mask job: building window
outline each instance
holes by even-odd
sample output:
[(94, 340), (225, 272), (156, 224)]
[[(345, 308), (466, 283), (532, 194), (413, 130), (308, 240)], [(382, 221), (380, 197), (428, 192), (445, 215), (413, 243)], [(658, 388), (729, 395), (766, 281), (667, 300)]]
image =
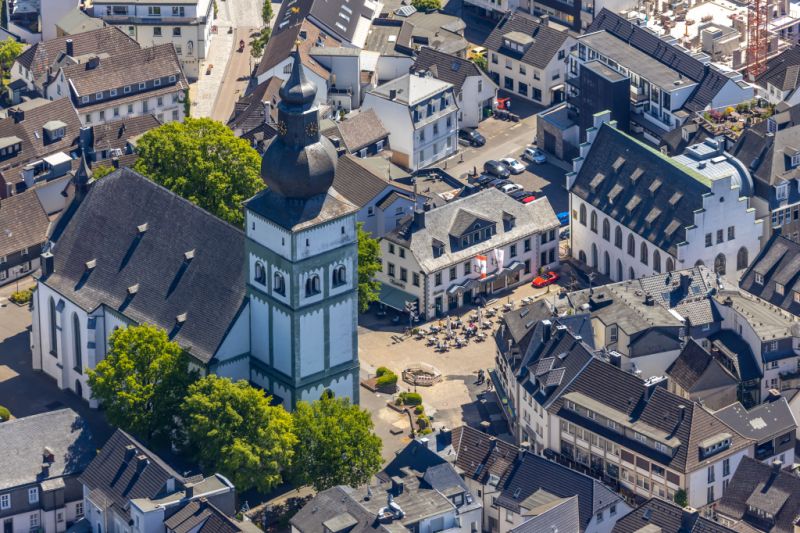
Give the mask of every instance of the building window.
[(602, 226), (602, 238), (607, 241), (611, 240), (610, 239), (610, 224), (607, 218), (604, 218)]
[(755, 282), (760, 285), (763, 285), (764, 283), (764, 279), (763, 274), (756, 272), (755, 275)]
[(441, 272), (437, 272), (434, 277), (434, 282), (436, 286), (438, 286), (442, 284), (442, 276)]
[[(273, 277), (273, 291), (278, 294), (285, 295), (285, 281), (283, 275), (279, 273), (275, 273)], [(260, 283), (265, 283), (265, 280)]]
[(707, 233), (706, 235), (705, 233), (705, 247), (711, 247), (713, 244), (713, 236), (711, 233)]
[(452, 281), (456, 279), (457, 277), (457, 271), (456, 267), (451, 267), (449, 270), (449, 280)]
[(635, 246), (635, 240), (632, 234), (628, 236), (627, 250), (628, 256), (635, 257), (636, 253)]
[(580, 224), (586, 226), (586, 208), (584, 204), (581, 204), (579, 210), (579, 220)]
[(715, 499), (714, 496), (714, 485), (709, 485), (707, 491), (707, 503), (709, 504), (713, 503)]
[(58, 335), (57, 331), (56, 314), (56, 307), (54, 299), (52, 297), (49, 299), (50, 331), (50, 354), (57, 357), (58, 353), (57, 337)]
[[(339, 265), (334, 269), (333, 274), (333, 286), (338, 287), (344, 285), (346, 282), (346, 269), (344, 265)], [(402, 277), (402, 271), (406, 269), (401, 269), (401, 279)]]
[(722, 229), (718, 229), (720, 230), (717, 230), (717, 234), (716, 238), (717, 244), (720, 244), (724, 242), (724, 232)]
[(421, 286), (420, 285), (420, 277), (418, 273), (414, 272), (413, 274), (412, 272), (412, 284), (417, 287)]
[(622, 231), (621, 229), (618, 225), (615, 229), (615, 239), (614, 243), (615, 245), (618, 249), (622, 249), (622, 244), (623, 240)]
[(139, 82), (138, 86), (139, 90), (144, 90), (146, 87), (146, 82)]
[(156, 37), (161, 37), (162, 35), (162, 31), (161, 27), (154, 27), (153, 30), (153, 36)]
[(737, 270), (742, 270), (747, 268), (749, 263), (748, 255), (748, 251), (745, 247), (741, 247), (737, 253)]
[(597, 226), (597, 216), (596, 211), (592, 210), (590, 217), (590, 230), (595, 233), (599, 232), (598, 231)]
[(735, 227), (733, 226), (729, 226), (727, 230), (727, 240), (733, 240), (735, 237)]
[(7, 494), (0, 494), (0, 510), (5, 510), (10, 508), (11, 504), (11, 498), (10, 494), (6, 493)]
[(723, 477), (726, 477), (730, 475), (730, 460), (731, 459), (727, 458), (723, 460)]
[(614, 325), (609, 327), (609, 343), (613, 344), (617, 342), (618, 340), (618, 326)]
[(395, 246), (393, 243), (389, 243), (388, 248), (389, 253), (391, 254), (395, 254)]
[(75, 505), (75, 511), (76, 517), (82, 517), (84, 514), (83, 502), (81, 501), (82, 502), (77, 502)]
[(174, 27), (173, 30), (173, 36), (179, 37), (180, 35), (181, 37), (181, 28), (179, 27)]
[[(510, 246), (510, 257), (512, 257), (512, 258), (517, 256), (517, 248), (516, 244)], [(498, 265), (501, 266), (503, 265)]]
[(598, 524), (603, 522), (603, 511), (600, 511), (596, 513), (596, 521)]
[(36, 530), (40, 525), (40, 520), (39, 513), (32, 513), (29, 517), (30, 527), (31, 531)]
[(88, 124), (92, 122), (92, 117), (91, 113), (87, 114), (86, 114), (85, 118), (85, 122)]
[(722, 275), (726, 275), (726, 256), (721, 253), (716, 256), (714, 263), (714, 270), (717, 274)]
[(612, 505), (611, 505), (609, 514), (610, 514), (611, 517), (616, 516), (617, 512), (617, 508), (616, 504)]
[(649, 253), (645, 242), (642, 242), (640, 246), (640, 262), (646, 265), (648, 264), (648, 257)]
[(391, 277), (395, 277), (395, 265), (392, 263), (388, 263), (388, 276)]
[(264, 265), (260, 261), (256, 261), (255, 266), (254, 276), (254, 280), (262, 285), (266, 285), (266, 275)]
[(318, 275), (313, 275), (307, 279), (306, 282), (305, 292), (307, 297), (316, 295), (321, 292), (321, 286), (320, 279)]
[(161, 8), (158, 6), (149, 6), (148, 9), (148, 15), (152, 17), (160, 17), (161, 13)]
[(775, 285), (775, 292), (780, 295), (784, 295), (784, 285), (776, 282)]
[(402, 267), (400, 269), (400, 280), (404, 282), (407, 282), (407, 277), (408, 279), (407, 273), (407, 269)]
[(653, 255), (653, 262), (652, 266), (655, 273), (661, 273), (661, 262), (660, 253), (658, 250), (654, 250)]
[(715, 467), (716, 466), (712, 465), (707, 468), (707, 483), (711, 483), (715, 482)]
[(39, 499), (39, 491), (38, 487), (28, 488), (28, 496), (29, 504), (33, 504), (38, 503)]
[[(74, 370), (81, 374), (83, 369), (82, 360), (82, 351), (81, 332), (79, 316), (74, 312), (72, 316), (73, 328), (73, 334), (75, 358), (74, 366)], [(38, 489), (37, 491), (37, 501), (38, 499)]]

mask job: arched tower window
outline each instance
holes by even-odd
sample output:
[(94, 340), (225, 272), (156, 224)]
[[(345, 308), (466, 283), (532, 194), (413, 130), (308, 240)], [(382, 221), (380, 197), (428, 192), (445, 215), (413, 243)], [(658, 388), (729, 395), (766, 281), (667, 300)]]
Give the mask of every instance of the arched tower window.
[(255, 266), (255, 270), (254, 277), (255, 281), (263, 285), (267, 284), (266, 283), (266, 272), (263, 263), (259, 261), (256, 261)]
[(674, 262), (672, 258), (670, 257), (668, 257), (666, 263), (666, 271), (669, 272), (673, 271), (674, 269)]
[(49, 303), (49, 317), (50, 339), (50, 353), (54, 356), (58, 357), (58, 345), (57, 341), (58, 337), (57, 330), (56, 305), (54, 299), (50, 296)]
[(648, 263), (648, 256), (649, 254), (647, 246), (645, 242), (642, 242), (640, 246), (640, 260), (643, 264), (647, 265)]
[(610, 239), (610, 224), (607, 218), (604, 218), (602, 226), (602, 238), (607, 241), (611, 240)]
[(83, 367), (82, 358), (82, 347), (81, 338), (80, 321), (77, 314), (73, 312), (72, 317), (73, 334), (74, 348), (74, 370), (82, 374)]
[(741, 270), (746, 269), (749, 265), (748, 255), (748, 251), (745, 247), (741, 247), (737, 253), (737, 270)]
[(276, 272), (273, 277), (273, 290), (276, 294), (285, 295), (286, 288), (285, 287), (285, 280), (284, 276), (280, 273)]
[(344, 285), (346, 282), (346, 268), (344, 265), (340, 265), (334, 268), (333, 275), (333, 286), (338, 287)]
[(321, 292), (321, 286), (320, 279), (318, 275), (312, 275), (306, 280), (306, 284), (305, 291), (307, 297), (316, 295)]
[(598, 230), (597, 225), (597, 215), (596, 211), (593, 210), (591, 213), (590, 220), (590, 227), (591, 231), (597, 233)]
[(722, 275), (726, 275), (726, 258), (724, 254), (720, 253), (716, 257), (714, 261), (714, 270), (717, 274)]
[(586, 226), (586, 208), (584, 204), (581, 204), (579, 210), (579, 220), (580, 224)]
[(660, 253), (658, 250), (654, 250), (653, 255), (653, 265), (652, 263), (653, 268), (656, 273), (661, 273), (661, 260)]
[(627, 252), (631, 257), (635, 257), (636, 253), (635, 246), (635, 240), (633, 236), (634, 235), (629, 235), (627, 243)]
[(615, 237), (614, 242), (615, 246), (619, 249), (622, 249), (623, 243), (623, 237), (621, 228), (618, 225), (615, 229)]

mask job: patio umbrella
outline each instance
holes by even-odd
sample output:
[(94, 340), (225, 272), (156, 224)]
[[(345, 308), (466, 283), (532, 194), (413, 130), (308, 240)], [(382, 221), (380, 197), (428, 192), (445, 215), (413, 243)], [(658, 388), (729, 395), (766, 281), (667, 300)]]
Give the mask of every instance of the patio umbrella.
[(480, 308), (478, 308), (478, 328), (482, 328), (483, 325), (482, 320), (482, 309)]
[(449, 338), (452, 334), (451, 318), (449, 315), (447, 318), (447, 334)]

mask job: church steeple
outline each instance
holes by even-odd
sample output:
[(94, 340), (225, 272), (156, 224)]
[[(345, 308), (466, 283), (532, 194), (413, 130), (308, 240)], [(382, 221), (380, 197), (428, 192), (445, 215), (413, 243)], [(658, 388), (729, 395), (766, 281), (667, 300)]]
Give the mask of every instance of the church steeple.
[(333, 182), (337, 160), (336, 150), (327, 138), (320, 136), (319, 129), (319, 111), (316, 102), (317, 88), (314, 83), (306, 78), (299, 47), (292, 53), (293, 63), (290, 75), (281, 87), (279, 93), (281, 100), (278, 105), (278, 136), (273, 139), (264, 154), (262, 161), (261, 175), (268, 188), (278, 194), (287, 198), (301, 200), (327, 193)]
[(81, 162), (79, 167), (76, 171), (73, 182), (75, 190), (75, 197), (80, 201), (86, 196), (92, 176), (92, 171), (84, 151), (81, 156)]

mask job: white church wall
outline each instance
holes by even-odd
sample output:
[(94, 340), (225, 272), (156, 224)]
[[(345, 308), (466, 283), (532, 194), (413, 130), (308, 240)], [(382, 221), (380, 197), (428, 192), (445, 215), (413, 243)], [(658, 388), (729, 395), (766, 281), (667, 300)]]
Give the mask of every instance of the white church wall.
[(277, 396), (283, 400), (282, 404), (287, 410), (291, 408), (292, 394), (290, 390), (286, 387), (284, 387), (280, 382), (274, 381), (271, 388), (267, 389), (273, 392)]
[(301, 335), (299, 339), (299, 352), (303, 355), (300, 359), (300, 376), (305, 377), (324, 370), (324, 335), (320, 333), (324, 332), (324, 312), (321, 308), (320, 310), (300, 316), (299, 320), (301, 332), (315, 332), (316, 334)]
[(287, 375), (291, 375), (292, 369), (291, 330), (291, 321), (289, 315), (282, 312), (276, 308), (272, 308), (272, 330), (281, 334), (275, 335), (273, 343), (273, 367), (277, 370)]
[(246, 234), (250, 238), (286, 259), (291, 259), (291, 237), (290, 233), (276, 225), (268, 222), (250, 211), (246, 211)]
[(266, 302), (254, 295), (251, 295), (250, 302), (250, 347), (252, 355), (263, 362), (269, 363), (269, 337), (270, 333), (269, 322), (269, 308)]
[(250, 348), (249, 335), (249, 303), (236, 318), (234, 323), (227, 333), (216, 353), (215, 357), (219, 362), (242, 354), (248, 353)]
[(353, 360), (352, 330), (356, 327), (355, 302), (354, 298), (351, 298), (331, 307), (329, 319), (329, 351), (329, 363), (331, 367)]
[[(325, 293), (325, 287), (323, 286), (325, 282), (325, 272), (324, 268), (317, 268), (301, 274), (299, 276), (299, 302), (301, 306), (307, 305), (323, 301)], [(319, 276), (320, 280), (320, 291), (316, 294), (309, 296), (306, 295), (306, 281), (314, 275)]]
[(334, 393), (335, 397), (346, 398), (351, 398), (353, 394), (353, 379), (351, 374), (347, 374), (339, 377), (331, 382), (329, 386), (325, 387), (321, 384), (309, 389), (306, 389), (301, 392), (299, 399), (305, 401), (314, 401), (319, 399), (325, 389), (329, 389)]
[(296, 260), (312, 257), (355, 241), (356, 235), (354, 220), (354, 214), (336, 221), (298, 233), (296, 239)]

